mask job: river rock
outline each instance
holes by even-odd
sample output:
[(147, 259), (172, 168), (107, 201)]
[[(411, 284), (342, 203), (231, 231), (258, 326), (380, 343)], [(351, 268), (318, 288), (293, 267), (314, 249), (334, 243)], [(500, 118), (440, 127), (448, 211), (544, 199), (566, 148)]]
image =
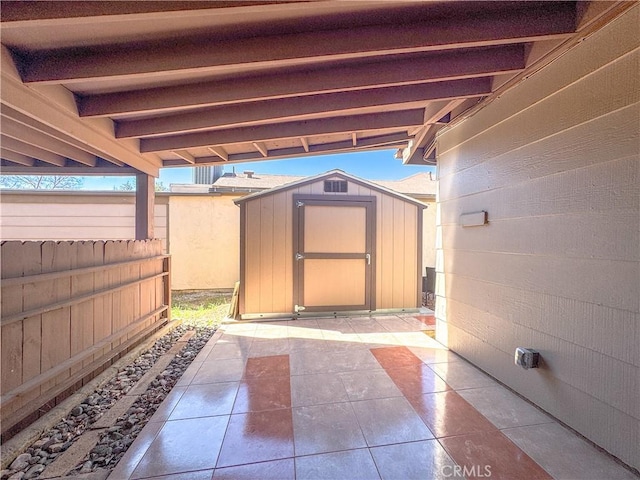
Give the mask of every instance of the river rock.
[(26, 480), (32, 479), (36, 477), (45, 470), (46, 466), (41, 464), (37, 464), (33, 466), (26, 472), (26, 473), (23, 478)]
[(58, 453), (62, 451), (64, 446), (64, 443), (57, 443), (50, 445), (48, 449), (50, 453)]
[(30, 465), (30, 460), (32, 459), (32, 455), (28, 453), (24, 453), (17, 456), (10, 466), (10, 470), (23, 470)]
[(92, 469), (93, 463), (91, 460), (87, 460), (89, 461), (84, 462), (79, 472), (82, 474), (83, 473), (90, 473)]

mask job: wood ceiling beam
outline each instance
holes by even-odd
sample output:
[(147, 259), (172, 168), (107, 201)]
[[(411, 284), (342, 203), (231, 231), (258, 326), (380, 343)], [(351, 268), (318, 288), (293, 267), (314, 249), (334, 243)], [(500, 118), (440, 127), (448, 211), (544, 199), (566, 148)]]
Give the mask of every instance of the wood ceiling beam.
[(462, 103), (464, 99), (460, 98), (449, 101), (437, 102), (433, 102), (428, 105), (425, 109), (425, 115), (424, 124), (427, 125), (437, 122), (454, 108)]
[(351, 114), (371, 113), (365, 110), (382, 106), (392, 107), (396, 110), (420, 107), (427, 101), (447, 98), (462, 98), (483, 96), (491, 93), (491, 79), (487, 77), (392, 87), (273, 100), (201, 109), (193, 112), (170, 115), (154, 118), (116, 122), (116, 138), (156, 136), (217, 128), (260, 124), (274, 121), (288, 121), (309, 118), (316, 116), (332, 116), (339, 112)]
[(388, 60), (383, 58), (371, 63), (299, 72), (283, 72), (262, 76), (176, 86), (85, 96), (78, 99), (79, 116), (105, 116), (148, 112), (169, 111), (182, 108), (264, 100), (325, 93), (469, 78), (520, 71), (525, 68), (525, 48), (523, 44), (473, 49), (461, 52), (428, 53), (418, 58)]
[(262, 156), (266, 158), (269, 157), (269, 152), (266, 146), (263, 142), (252, 142), (252, 145), (260, 152)]
[(119, 167), (115, 166), (103, 167), (71, 166), (60, 167), (52, 166), (45, 166), (37, 165), (32, 167), (22, 166), (3, 166), (0, 170), (0, 174), (15, 175), (69, 175), (92, 176), (131, 176), (136, 175), (139, 171), (130, 167)]
[(2, 131), (4, 135), (20, 141), (27, 144), (33, 145), (61, 156), (66, 157), (82, 164), (93, 167), (97, 165), (97, 157), (72, 145), (68, 144), (57, 138), (48, 135), (40, 131), (27, 126), (8, 117), (2, 116)]
[(183, 159), (188, 163), (191, 164), (195, 164), (195, 157), (188, 152), (184, 150), (179, 150), (171, 152)]
[(227, 151), (222, 147), (218, 147), (212, 146), (214, 147), (208, 147), (208, 150), (216, 155), (225, 161), (229, 161), (229, 155)]
[(300, 137), (300, 140), (302, 144), (303, 148), (306, 153), (309, 153), (309, 144), (308, 139), (304, 137)]
[(140, 148), (142, 152), (152, 152), (169, 151), (188, 148), (241, 143), (246, 143), (287, 138), (297, 138), (304, 136), (342, 133), (393, 128), (400, 129), (422, 125), (424, 114), (424, 108), (411, 110), (339, 117), (324, 119), (279, 123), (223, 130), (192, 133), (162, 137), (149, 138), (140, 140)]
[(153, 155), (140, 155), (136, 141), (118, 140), (114, 138), (112, 122), (105, 119), (79, 119), (77, 112), (77, 108), (73, 94), (63, 86), (27, 87), (21, 81), (7, 49), (2, 45), (1, 50), (0, 85), (2, 103), (58, 131), (63, 132), (98, 152), (105, 152), (99, 157), (106, 158), (111, 162), (115, 159), (136, 169), (155, 176), (159, 176), (160, 159)]
[(0, 157), (5, 160), (21, 165), (26, 166), (33, 166), (35, 163), (35, 159), (31, 157), (5, 149), (6, 148), (0, 148)]
[(382, 25), (264, 37), (247, 38), (225, 41), (223, 45), (204, 36), (181, 42), (162, 42), (140, 46), (125, 45), (118, 48), (111, 46), (81, 49), (66, 49), (23, 56), (19, 65), (23, 81), (27, 83), (70, 83), (82, 81), (119, 78), (126, 79), (163, 73), (206, 72), (224, 71), (231, 68), (249, 71), (256, 68), (265, 68), (301, 66), (339, 60), (405, 53), (422, 52), (561, 38), (574, 32), (576, 21), (575, 2), (550, 2), (529, 7), (523, 1), (522, 8), (506, 10), (500, 14), (477, 15), (460, 17), (454, 16), (409, 24), (395, 25)]
[(433, 139), (437, 131), (445, 125), (437, 123), (441, 118), (464, 102), (466, 99), (457, 99), (446, 102), (434, 102), (425, 108), (425, 124), (414, 136), (409, 142), (407, 146), (403, 151), (403, 164), (415, 164), (417, 159), (417, 155), (422, 153), (419, 151), (429, 142)]
[(64, 167), (67, 161), (65, 157), (52, 152), (5, 135), (3, 133), (0, 137), (0, 142), (3, 148), (25, 156), (31, 157), (50, 164), (60, 167)]
[(421, 164), (425, 146), (433, 142), (437, 131), (444, 126), (441, 124), (431, 124), (424, 127), (424, 128), (414, 139), (410, 141), (407, 147), (403, 151), (403, 155), (402, 162), (404, 165), (409, 164)]
[(56, 130), (42, 123), (37, 120), (22, 113), (6, 105), (0, 104), (0, 112), (3, 117), (8, 117), (26, 126), (30, 127), (78, 148), (96, 156), (100, 157), (117, 166), (124, 166), (124, 163), (89, 146), (84, 144), (76, 139)]
[[(321, 144), (311, 145), (308, 152), (302, 147), (289, 147), (270, 150), (268, 159), (264, 157), (258, 152), (244, 152), (229, 155), (229, 163), (234, 163), (258, 160), (266, 160), (296, 157), (307, 154), (316, 155), (341, 152), (352, 152), (379, 149), (387, 149), (396, 148), (407, 144), (408, 136), (404, 133), (393, 133), (369, 137), (359, 139), (358, 146), (354, 148), (351, 140), (346, 140)], [(223, 164), (216, 155), (209, 157), (196, 157), (196, 165)], [(176, 160), (164, 160), (164, 167), (188, 166), (183, 162)]]
[(18, 1), (3, 1), (2, 22), (7, 22), (11, 24), (32, 22), (36, 20), (62, 20), (67, 25), (74, 22), (70, 19), (77, 19), (86, 24), (88, 18), (93, 17), (98, 21), (106, 16), (114, 17), (138, 15), (145, 16), (186, 11), (241, 7), (277, 3), (264, 0), (258, 1), (243, 1), (239, 0), (227, 1), (218, 0), (214, 2), (192, 1), (127, 1), (107, 2), (85, 1), (74, 1), (72, 6), (69, 1), (60, 1), (50, 0), (37, 4), (20, 0)]

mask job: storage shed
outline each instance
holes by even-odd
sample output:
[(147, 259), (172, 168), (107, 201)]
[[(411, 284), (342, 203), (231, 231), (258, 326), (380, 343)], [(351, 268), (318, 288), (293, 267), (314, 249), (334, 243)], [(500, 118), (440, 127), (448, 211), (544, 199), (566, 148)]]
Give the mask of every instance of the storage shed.
[(418, 308), (421, 300), (421, 254), (422, 210), (427, 206), (413, 199), (338, 170), (332, 171), (235, 200), (241, 209), (240, 230), (240, 287), (239, 312), (242, 319), (286, 317), (324, 312), (331, 314), (346, 312), (399, 311)]

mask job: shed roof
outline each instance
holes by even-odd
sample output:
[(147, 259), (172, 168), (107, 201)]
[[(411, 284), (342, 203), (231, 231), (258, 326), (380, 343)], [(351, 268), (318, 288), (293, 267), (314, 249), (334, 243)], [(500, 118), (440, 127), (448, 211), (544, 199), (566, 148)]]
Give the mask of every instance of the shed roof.
[(338, 169), (334, 169), (321, 174), (309, 177), (305, 177), (300, 180), (296, 181), (258, 192), (245, 196), (234, 201), (238, 205), (257, 198), (274, 194), (286, 190), (317, 182), (325, 179), (338, 177), (343, 179), (372, 189), (380, 192), (403, 200), (426, 209), (427, 205), (413, 198), (373, 182), (352, 175)]

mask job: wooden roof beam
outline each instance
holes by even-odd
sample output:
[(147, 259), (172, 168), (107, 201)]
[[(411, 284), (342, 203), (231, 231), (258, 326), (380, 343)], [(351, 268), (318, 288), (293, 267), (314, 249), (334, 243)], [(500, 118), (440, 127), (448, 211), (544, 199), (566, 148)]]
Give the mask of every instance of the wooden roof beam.
[(188, 163), (191, 164), (195, 164), (195, 157), (188, 152), (184, 150), (177, 150), (172, 152), (173, 153), (183, 159)]
[(229, 161), (229, 155), (227, 151), (222, 147), (218, 146), (211, 146), (213, 147), (208, 147), (208, 150), (216, 155), (225, 161)]
[(115, 166), (101, 167), (97, 167), (77, 166), (79, 165), (61, 167), (41, 165), (37, 164), (31, 167), (23, 166), (3, 166), (1, 170), (1, 174), (14, 175), (68, 175), (91, 176), (132, 176), (140, 172), (132, 167), (119, 167)]
[(403, 151), (402, 162), (404, 165), (409, 164), (421, 164), (420, 159), (421, 161), (424, 154), (424, 146), (433, 142), (435, 135), (442, 125), (435, 124), (431, 124), (424, 127), (424, 128), (414, 139), (410, 141), (408, 146)]
[(463, 98), (460, 98), (449, 101), (433, 102), (425, 108), (425, 115), (424, 124), (427, 125), (435, 123), (448, 113), (454, 108), (461, 104), (464, 100)]
[(435, 133), (444, 125), (437, 125), (436, 122), (453, 109), (459, 106), (465, 99), (457, 99), (452, 101), (434, 102), (425, 108), (424, 126), (419, 131), (415, 133), (414, 138), (410, 140), (409, 144), (403, 151), (403, 164), (415, 163), (417, 152), (431, 139), (435, 136)]
[(2, 116), (10, 118), (26, 126), (46, 134), (78, 148), (98, 157), (102, 158), (115, 165), (124, 167), (124, 163), (85, 144), (68, 135), (40, 122), (39, 121), (20, 112), (4, 104), (0, 104), (0, 111)]
[(231, 65), (235, 70), (301, 66), (337, 60), (354, 59), (373, 56), (474, 47), (563, 37), (575, 31), (576, 19), (575, 2), (550, 2), (529, 7), (524, 1), (521, 8), (505, 11), (500, 14), (444, 17), (430, 22), (396, 25), (380, 25), (328, 31), (318, 31), (266, 37), (245, 38), (225, 41), (223, 46), (205, 36), (174, 43), (160, 42), (134, 47), (128, 44), (115, 49), (113, 45), (95, 48), (58, 50), (19, 57), (19, 67), (24, 83), (67, 83), (114, 78), (127, 79), (168, 72), (212, 72), (228, 70)]
[(14, 152), (23, 155), (60, 167), (64, 166), (67, 162), (65, 157), (36, 146), (29, 144), (17, 139), (2, 134), (0, 137), (0, 142), (3, 148)]
[(59, 132), (63, 132), (91, 148), (104, 153), (101, 157), (106, 158), (111, 162), (115, 159), (121, 163), (125, 163), (139, 170), (156, 176), (159, 174), (160, 160), (154, 156), (143, 156), (131, 145), (133, 141), (129, 142), (114, 139), (111, 122), (98, 119), (80, 119), (77, 114), (77, 108), (72, 92), (61, 86), (53, 86), (45, 87), (46, 91), (42, 92), (38, 87), (32, 88), (26, 86), (22, 83), (6, 48), (2, 45), (1, 50), (0, 84), (2, 91), (2, 104), (33, 118)]
[(230, 127), (266, 123), (276, 120), (287, 121), (308, 118), (315, 116), (333, 116), (337, 112), (353, 114), (369, 113), (366, 109), (376, 108), (382, 106), (393, 106), (396, 110), (423, 106), (426, 101), (447, 98), (460, 98), (484, 96), (491, 93), (491, 79), (487, 77), (444, 82), (390, 87), (366, 90), (281, 99), (202, 109), (193, 112), (170, 115), (149, 119), (122, 121), (116, 123), (116, 138), (156, 136), (225, 127)]
[(263, 142), (252, 142), (252, 145), (260, 152), (262, 156), (266, 158), (269, 157), (269, 152), (266, 146)]
[(25, 155), (8, 150), (4, 148), (0, 148), (0, 158), (20, 165), (27, 166), (31, 167), (35, 165), (35, 159)]
[[(134, 15), (149, 17), (151, 21), (161, 13), (169, 13), (174, 15), (178, 12), (194, 10), (201, 12), (208, 9), (212, 9), (251, 6), (258, 2), (252, 1), (243, 1), (239, 0), (227, 1), (216, 0), (215, 2), (189, 1), (168, 2), (164, 1), (124, 1), (112, 2), (76, 1), (77, 7), (71, 9), (68, 1), (56, 1), (52, 0), (38, 4), (19, 0), (17, 1), (3, 1), (2, 21), (12, 23), (39, 20), (63, 20), (65, 24), (74, 23), (73, 19), (86, 23), (87, 19), (93, 17), (98, 20), (108, 16), (125, 16), (130, 17)], [(263, 0), (259, 4), (267, 5), (275, 2)]]
[(96, 156), (37, 130), (27, 126), (8, 117), (2, 116), (2, 131), (6, 136), (51, 152), (56, 154), (76, 161), (85, 165), (93, 167), (97, 165), (97, 160)]
[(146, 112), (167, 111), (183, 108), (253, 101), (390, 86), (469, 78), (521, 71), (525, 66), (525, 45), (520, 44), (471, 49), (459, 52), (455, 51), (428, 53), (417, 58), (389, 60), (383, 57), (375, 62), (327, 69), (317, 69), (301, 72), (275, 72), (269, 75), (201, 83), (182, 86), (176, 86), (85, 96), (78, 99), (78, 108), (80, 116), (105, 116)]
[(345, 133), (349, 134), (354, 131), (362, 131), (395, 128), (408, 128), (423, 124), (424, 108), (411, 110), (339, 117), (304, 121), (288, 122), (231, 129), (191, 133), (179, 135), (141, 139), (140, 146), (142, 152), (152, 152), (169, 151), (194, 147), (204, 147), (212, 145), (219, 145), (254, 142), (287, 138), (297, 138), (304, 136)]
[[(269, 157), (265, 158), (260, 152), (246, 152), (231, 154), (229, 156), (229, 163), (243, 162), (256, 160), (279, 159), (294, 157), (298, 157), (307, 153), (314, 155), (319, 155), (347, 151), (351, 152), (378, 149), (390, 149), (405, 145), (408, 139), (407, 133), (393, 133), (361, 138), (357, 147), (353, 147), (351, 139), (342, 141), (332, 142), (322, 144), (310, 145), (310, 151), (306, 152), (303, 147), (288, 147), (269, 150)], [(222, 162), (215, 155), (210, 157), (196, 157), (196, 165), (222, 164)], [(183, 161), (175, 160), (164, 160), (164, 167), (187, 166)]]
[(305, 137), (300, 137), (300, 140), (302, 144), (303, 148), (306, 153), (309, 153), (309, 143), (307, 138)]

